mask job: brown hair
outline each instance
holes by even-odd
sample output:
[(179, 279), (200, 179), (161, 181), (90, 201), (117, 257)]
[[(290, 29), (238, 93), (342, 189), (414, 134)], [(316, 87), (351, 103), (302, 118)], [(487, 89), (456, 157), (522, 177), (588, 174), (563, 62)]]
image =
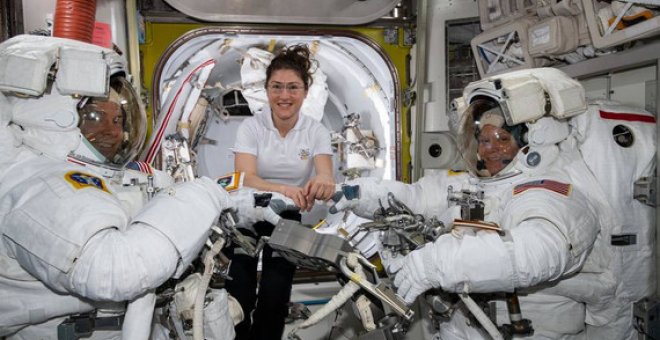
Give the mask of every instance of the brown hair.
[(292, 70), (303, 80), (306, 91), (312, 83), (311, 69), (316, 60), (312, 59), (310, 49), (305, 45), (294, 45), (283, 49), (282, 49), (272, 60), (266, 71), (266, 81), (265, 85), (267, 86), (273, 72), (279, 70)]

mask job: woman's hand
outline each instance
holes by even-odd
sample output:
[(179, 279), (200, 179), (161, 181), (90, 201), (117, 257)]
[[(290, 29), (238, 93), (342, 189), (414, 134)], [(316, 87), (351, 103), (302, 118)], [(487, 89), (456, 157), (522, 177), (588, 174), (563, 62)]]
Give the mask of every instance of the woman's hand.
[(318, 199), (319, 200), (326, 201), (330, 199), (335, 192), (335, 182), (333, 177), (324, 174), (321, 174), (314, 177), (309, 181), (305, 184), (303, 192), (307, 201), (308, 205), (313, 206), (314, 200)]
[(306, 198), (304, 193), (304, 189), (299, 187), (286, 185), (282, 185), (281, 193), (285, 196), (293, 200), (296, 205), (300, 208), (301, 212), (307, 211), (311, 210), (312, 205), (308, 204), (308, 200)]

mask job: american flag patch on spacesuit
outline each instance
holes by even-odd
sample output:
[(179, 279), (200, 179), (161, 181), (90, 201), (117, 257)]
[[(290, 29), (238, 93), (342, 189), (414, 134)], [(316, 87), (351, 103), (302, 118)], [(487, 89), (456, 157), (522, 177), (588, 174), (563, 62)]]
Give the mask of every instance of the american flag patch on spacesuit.
[(76, 171), (71, 171), (66, 173), (64, 177), (67, 182), (76, 189), (81, 189), (89, 187), (93, 187), (109, 193), (109, 191), (105, 183), (101, 178), (91, 175)]
[(150, 164), (140, 161), (133, 161), (127, 164), (127, 168), (138, 171), (144, 173), (153, 175), (153, 169)]
[(551, 180), (543, 179), (545, 180), (540, 180), (529, 182), (515, 186), (513, 190), (513, 194), (514, 196), (522, 193), (528, 190), (536, 189), (540, 189), (552, 191), (562, 195), (567, 196), (570, 194), (572, 187), (570, 184), (563, 183)]

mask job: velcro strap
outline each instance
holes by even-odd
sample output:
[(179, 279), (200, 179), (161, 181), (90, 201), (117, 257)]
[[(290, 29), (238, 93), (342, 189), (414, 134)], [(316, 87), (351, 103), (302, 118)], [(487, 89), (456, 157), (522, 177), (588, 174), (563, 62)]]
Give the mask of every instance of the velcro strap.
[(637, 238), (636, 234), (622, 234), (620, 235), (611, 235), (611, 245), (616, 246), (624, 246), (635, 245), (637, 242)]

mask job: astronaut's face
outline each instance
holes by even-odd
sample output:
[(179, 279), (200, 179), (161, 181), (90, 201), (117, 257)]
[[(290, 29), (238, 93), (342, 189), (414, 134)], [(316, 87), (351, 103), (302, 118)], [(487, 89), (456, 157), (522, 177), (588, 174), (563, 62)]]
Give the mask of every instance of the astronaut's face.
[(480, 131), (478, 138), (478, 154), (485, 166), (493, 177), (513, 161), (519, 149), (515, 139), (510, 133), (503, 129), (492, 125), (485, 125)]
[(273, 72), (267, 85), (267, 94), (274, 122), (282, 121), (283, 122), (293, 119), (297, 119), (299, 112), (307, 93), (303, 79), (293, 70), (287, 69), (281, 69)]
[(93, 99), (80, 110), (80, 117), (81, 121), (79, 127), (84, 137), (104, 156), (111, 161), (120, 148), (123, 140), (123, 133), (124, 117), (120, 105), (112, 101), (101, 101)]

